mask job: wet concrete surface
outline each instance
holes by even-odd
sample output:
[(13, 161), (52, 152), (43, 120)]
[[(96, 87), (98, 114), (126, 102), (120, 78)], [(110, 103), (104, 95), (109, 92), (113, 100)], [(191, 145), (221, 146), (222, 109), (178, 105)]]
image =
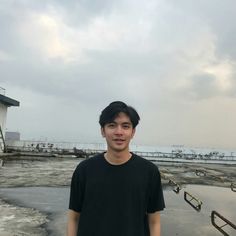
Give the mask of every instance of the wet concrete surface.
[(45, 226), (48, 221), (47, 216), (37, 210), (32, 208), (16, 206), (11, 204), (9, 204), (1, 199), (0, 200), (0, 235), (3, 236), (32, 236), (30, 235), (41, 236), (48, 235)]
[(10, 159), (4, 161), (4, 165), (0, 169), (0, 187), (13, 187), (36, 186), (67, 186), (70, 184), (71, 176), (73, 171), (77, 165), (81, 160), (73, 158), (33, 158), (25, 157), (17, 158), (13, 157)]
[[(217, 187), (197, 185), (187, 185), (177, 194), (169, 189), (165, 189), (164, 193), (166, 202), (166, 209), (162, 213), (161, 219), (162, 221), (162, 236), (176, 235), (189, 236), (189, 235), (200, 236), (204, 235), (211, 236), (220, 235), (215, 228), (211, 225), (210, 218), (211, 211), (215, 210), (233, 222), (236, 218), (236, 206), (235, 202), (236, 198), (235, 193), (228, 188)], [(67, 208), (69, 197), (69, 188), (41, 187), (26, 187), (21, 188), (4, 188), (0, 189), (0, 197), (6, 198), (15, 204), (22, 206), (26, 206), (30, 209), (29, 212), (32, 212), (32, 208), (35, 208), (42, 213), (37, 217), (42, 221), (47, 216), (49, 222), (44, 225), (49, 235), (56, 235), (60, 236), (65, 235), (66, 227)], [(185, 202), (183, 196), (183, 191), (187, 191), (198, 197), (203, 203), (201, 211), (198, 212)], [(234, 231), (226, 227), (227, 233), (230, 235), (236, 235)], [(28, 215), (30, 222), (35, 220), (32, 215)], [(40, 234), (36, 234), (35, 231), (33, 235), (45, 235), (45, 231)], [(31, 233), (31, 229), (26, 229)], [(12, 217), (10, 213), (8, 217)]]
[[(76, 166), (80, 160), (72, 158), (61, 159), (55, 158), (38, 158), (37, 160), (28, 158), (12, 158), (14, 159), (4, 161), (4, 165), (0, 169), (0, 236), (41, 235), (65, 235), (66, 222), (69, 193), (69, 186), (72, 173)], [(211, 225), (210, 218), (211, 211), (215, 210), (236, 224), (236, 192), (231, 191), (229, 186), (232, 182), (236, 183), (236, 166), (197, 164), (182, 164), (158, 163), (161, 172), (163, 177), (164, 193), (167, 207), (162, 214), (162, 236), (181, 235), (181, 236), (216, 235), (222, 235)], [(184, 201), (183, 194), (186, 190), (203, 201), (201, 212), (196, 212), (189, 204)], [(180, 194), (176, 194), (168, 183), (170, 178), (181, 186)], [(204, 176), (196, 176), (196, 170), (204, 171)], [(235, 231), (229, 231), (231, 235), (236, 235)]]
[[(197, 236), (213, 236), (222, 235), (217, 229), (212, 226), (210, 216), (213, 210), (218, 212), (226, 218), (232, 222), (236, 223), (236, 193), (231, 191), (230, 188), (216, 187), (212, 186), (194, 185), (187, 185), (181, 190), (179, 194), (176, 194), (172, 191), (164, 191), (165, 199), (167, 204), (167, 208), (165, 210), (162, 215), (162, 230), (163, 236), (173, 235), (190, 236), (188, 235)], [(190, 205), (184, 200), (184, 191), (191, 193), (195, 197), (202, 201), (201, 210), (198, 212)], [(226, 226), (224, 229), (229, 235), (234, 236), (236, 235), (236, 230), (234, 230), (230, 227)]]
[(65, 235), (66, 221), (67, 217), (67, 213), (69, 198), (69, 188), (61, 187), (62, 188), (50, 187), (19, 187), (15, 188), (0, 188), (0, 198), (4, 199), (11, 202), (13, 204), (19, 206), (25, 206), (30, 209), (37, 209), (43, 215), (40, 215), (48, 218), (44, 225), (47, 231), (47, 235)]

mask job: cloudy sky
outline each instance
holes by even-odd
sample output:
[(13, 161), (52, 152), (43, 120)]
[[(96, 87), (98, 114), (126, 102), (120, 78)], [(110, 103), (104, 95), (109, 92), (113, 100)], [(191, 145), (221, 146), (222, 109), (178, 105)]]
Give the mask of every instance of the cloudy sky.
[(9, 107), (7, 121), (7, 131), (20, 131), (22, 139), (44, 139), (56, 141), (103, 142), (98, 124), (98, 117), (102, 109), (114, 100), (121, 100), (135, 107), (142, 117), (133, 143), (145, 145), (182, 145), (196, 147), (236, 148), (236, 46), (236, 27), (236, 0), (154, 0), (92, 0), (69, 1), (63, 0), (0, 0), (0, 86), (6, 89), (6, 95), (20, 101), (20, 108)]

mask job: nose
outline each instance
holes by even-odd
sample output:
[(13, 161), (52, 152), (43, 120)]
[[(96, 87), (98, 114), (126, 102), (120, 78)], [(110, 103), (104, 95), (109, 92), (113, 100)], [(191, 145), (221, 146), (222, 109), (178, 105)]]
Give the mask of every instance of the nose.
[(115, 130), (115, 134), (120, 135), (123, 133), (123, 128), (119, 125), (118, 125)]

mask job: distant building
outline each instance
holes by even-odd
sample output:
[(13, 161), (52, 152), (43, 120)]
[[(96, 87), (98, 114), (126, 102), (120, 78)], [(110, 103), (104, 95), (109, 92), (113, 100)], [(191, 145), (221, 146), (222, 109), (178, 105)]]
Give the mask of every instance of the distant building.
[(13, 99), (6, 96), (5, 95), (5, 89), (0, 87), (0, 151), (1, 153), (4, 149), (4, 145), (5, 131), (6, 122), (7, 112), (8, 107), (15, 106), (19, 106), (20, 104), (19, 102)]
[(14, 132), (6, 131), (5, 134), (5, 140), (8, 141), (20, 141), (20, 133), (18, 132)]

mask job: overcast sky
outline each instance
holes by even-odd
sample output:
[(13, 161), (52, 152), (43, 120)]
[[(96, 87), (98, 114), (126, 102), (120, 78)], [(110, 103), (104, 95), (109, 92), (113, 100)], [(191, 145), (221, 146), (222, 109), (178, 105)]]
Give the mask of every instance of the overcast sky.
[(57, 141), (102, 142), (98, 119), (101, 110), (114, 100), (121, 100), (135, 107), (142, 117), (132, 144), (153, 145), (182, 145), (193, 147), (236, 148), (236, 27), (236, 0), (158, 0), (154, 1), (138, 0), (86, 0), (76, 1), (56, 0), (52, 1), (40, 0), (0, 0), (0, 86), (6, 88), (6, 95), (20, 101), (20, 108), (12, 107), (8, 110), (7, 131), (20, 131), (22, 139), (44, 139)]

